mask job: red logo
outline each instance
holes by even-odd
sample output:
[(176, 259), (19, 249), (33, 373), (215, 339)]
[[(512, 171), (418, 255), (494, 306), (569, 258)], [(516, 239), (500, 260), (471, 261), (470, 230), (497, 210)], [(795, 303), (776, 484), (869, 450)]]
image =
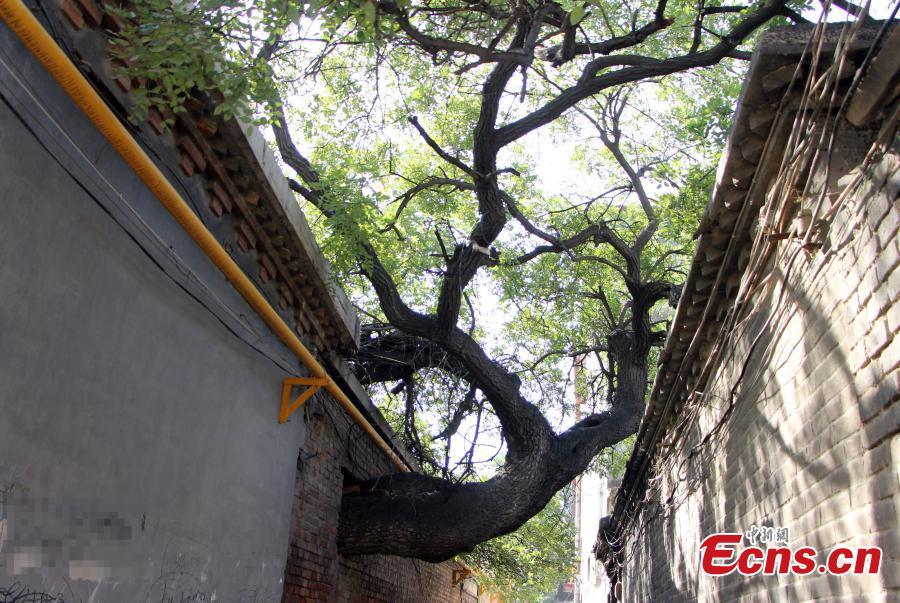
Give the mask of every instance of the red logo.
[(715, 533), (703, 539), (700, 548), (700, 566), (703, 573), (713, 576), (725, 576), (735, 571), (747, 577), (758, 574), (771, 575), (807, 575), (816, 572), (836, 575), (851, 574), (876, 574), (879, 570), (883, 551), (878, 547), (838, 547), (827, 553), (824, 564), (817, 564), (818, 552), (812, 547), (769, 546), (765, 548), (757, 546), (741, 547), (744, 535), (737, 533)]

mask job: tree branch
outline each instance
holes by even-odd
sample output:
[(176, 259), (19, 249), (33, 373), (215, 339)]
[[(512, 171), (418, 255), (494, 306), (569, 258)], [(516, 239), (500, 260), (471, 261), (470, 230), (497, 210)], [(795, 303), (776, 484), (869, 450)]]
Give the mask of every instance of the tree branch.
[(621, 149), (620, 143), (621, 137), (621, 118), (628, 101), (630, 90), (620, 89), (607, 96), (605, 105), (601, 109), (604, 125), (581, 108), (576, 107), (576, 110), (592, 124), (598, 132), (602, 141), (626, 174), (636, 196), (650, 224), (654, 224), (654, 230), (657, 222), (651, 201), (643, 185), (643, 180), (627, 159)]
[(426, 190), (443, 186), (450, 186), (458, 190), (474, 190), (474, 186), (470, 183), (458, 179), (448, 178), (431, 177), (426, 180), (417, 184), (393, 200), (400, 203), (394, 216), (388, 224), (380, 230), (383, 233), (388, 232), (395, 227), (404, 210), (411, 200), (419, 193)]
[(557, 237), (549, 234), (538, 228), (526, 218), (509, 195), (504, 193), (503, 196), (510, 214), (522, 225), (525, 230), (535, 236), (548, 242), (552, 245), (559, 245), (559, 241)]
[(383, 1), (378, 4), (379, 9), (386, 14), (391, 15), (405, 34), (421, 48), (430, 54), (435, 55), (440, 52), (457, 53), (478, 56), (484, 62), (499, 62), (512, 63), (518, 65), (529, 65), (532, 60), (531, 56), (514, 48), (504, 52), (496, 52), (493, 47), (486, 47), (461, 41), (432, 37), (420, 31), (411, 24), (408, 14), (393, 1)]
[(633, 255), (628, 245), (611, 229), (605, 223), (590, 225), (574, 235), (565, 239), (558, 240), (547, 245), (539, 246), (515, 259), (514, 263), (523, 264), (545, 253), (555, 253), (568, 251), (590, 241), (597, 245), (604, 243), (608, 243), (621, 255), (627, 260), (631, 259)]
[[(430, 327), (431, 322), (426, 316), (414, 311), (405, 304), (393, 279), (384, 267), (375, 251), (366, 240), (359, 243), (361, 253), (358, 259), (363, 272), (374, 288), (386, 317), (398, 328), (412, 332), (426, 332)], [(308, 184), (309, 188), (298, 186), (302, 195), (328, 218), (334, 218), (341, 203), (327, 200), (319, 175), (312, 167), (310, 162), (299, 152), (290, 135), (280, 103), (272, 110), (277, 117), (277, 123), (272, 125), (276, 143), (283, 160)]]
[(768, 0), (765, 4), (738, 24), (714, 46), (703, 52), (669, 58), (649, 65), (627, 67), (623, 69), (595, 77), (586, 72), (578, 83), (566, 89), (555, 98), (531, 113), (500, 128), (496, 133), (496, 144), (501, 147), (554, 120), (576, 104), (586, 98), (611, 87), (715, 64), (734, 50), (759, 27), (780, 13), (787, 0)]
[(589, 54), (594, 55), (607, 55), (613, 52), (641, 44), (650, 36), (670, 26), (675, 21), (664, 16), (668, 0), (659, 0), (655, 10), (653, 20), (639, 28), (633, 30), (627, 34), (611, 38), (601, 42), (576, 43), (567, 51), (564, 45), (553, 46), (538, 53), (538, 58), (551, 61), (554, 66), (560, 66), (576, 56)]
[[(489, 248), (506, 224), (506, 214), (497, 178), (485, 176), (498, 173), (497, 156), (499, 148), (495, 145), (494, 135), (500, 100), (506, 86), (516, 69), (516, 63), (497, 63), (482, 87), (479, 117), (474, 130), (473, 152), (475, 179), (475, 191), (478, 201), (479, 219), (470, 232), (468, 244), (457, 246), (447, 268), (439, 295), (437, 309), (438, 336), (446, 336), (458, 320), (461, 304), (462, 293), (479, 268), (491, 261)], [(510, 47), (520, 47), (526, 45), (533, 36), (534, 29), (540, 26), (527, 19), (520, 18)], [(538, 20), (543, 18), (540, 8), (533, 19)]]
[(444, 439), (448, 438), (457, 432), (460, 426), (462, 421), (472, 410), (476, 401), (476, 394), (477, 390), (474, 386), (470, 386), (466, 394), (463, 399), (456, 408), (450, 420), (445, 428), (433, 437), (436, 439)]
[(865, 9), (861, 6), (854, 3), (848, 0), (832, 0), (831, 3), (832, 4), (845, 12), (855, 17), (865, 16), (865, 20), (872, 20), (872, 17), (866, 12), (864, 16)]
[(415, 115), (408, 118), (409, 123), (415, 128), (426, 143), (430, 147), (443, 159), (447, 162), (463, 171), (474, 178), (478, 178), (479, 174), (470, 167), (457, 158), (450, 154), (438, 145), (421, 125)]
[(425, 368), (439, 368), (464, 380), (471, 381), (472, 377), (457, 359), (432, 341), (394, 330), (389, 332), (383, 332), (362, 341), (355, 358), (357, 365), (357, 376), (362, 384), (366, 385), (376, 383), (402, 380)]

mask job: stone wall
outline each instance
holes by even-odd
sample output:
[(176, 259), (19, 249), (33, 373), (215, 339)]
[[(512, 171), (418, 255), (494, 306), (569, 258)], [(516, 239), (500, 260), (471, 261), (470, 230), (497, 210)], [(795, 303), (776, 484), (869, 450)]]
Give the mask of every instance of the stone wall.
[[(725, 601), (896, 600), (900, 595), (900, 485), (897, 478), (900, 465), (900, 407), (897, 403), (900, 375), (900, 249), (897, 232), (900, 221), (900, 163), (898, 143), (861, 174), (851, 170), (868, 148), (877, 132), (853, 132), (849, 127), (838, 135), (825, 206), (849, 194), (821, 229), (821, 244), (802, 249), (789, 238), (762, 269), (765, 277), (750, 299), (746, 318), (736, 326), (703, 391), (695, 391), (676, 421), (653, 464), (647, 494), (622, 547), (621, 579), (625, 601)], [(789, 527), (791, 547), (810, 546), (826, 552), (838, 545), (882, 548), (882, 568), (878, 575), (742, 576), (709, 577), (698, 572), (701, 538), (716, 532), (746, 532), (752, 525)], [(818, 195), (797, 199), (794, 210), (814, 204)]]

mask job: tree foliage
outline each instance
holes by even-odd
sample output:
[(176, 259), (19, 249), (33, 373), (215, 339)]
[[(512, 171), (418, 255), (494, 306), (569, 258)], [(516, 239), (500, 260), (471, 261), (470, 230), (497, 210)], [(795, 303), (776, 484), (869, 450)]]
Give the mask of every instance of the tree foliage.
[(556, 494), (543, 509), (514, 532), (477, 545), (473, 551), (464, 555), (464, 560), (471, 566), (484, 569), (478, 575), (479, 583), (484, 591), (500, 593), (504, 600), (521, 602), (542, 601), (546, 594), (553, 591), (573, 575), (577, 564), (575, 546), (575, 527), (565, 507), (569, 493), (565, 490)]
[[(187, 93), (212, 93), (219, 111), (273, 124), (274, 144), (296, 177), (291, 183), (343, 285), (367, 320), (356, 364), (357, 372), (423, 466), (425, 474), (385, 477), (358, 496), (345, 496), (338, 543), (344, 554), (391, 553), (436, 560), (467, 551), (493, 568), (498, 581), (513, 577), (543, 588), (536, 574), (571, 563), (560, 547), (571, 535), (551, 522), (559, 503), (554, 495), (606, 450), (635, 432), (678, 283), (682, 280), (752, 41), (765, 24), (799, 21), (803, 3), (777, 0), (724, 4), (719, 0), (608, 1), (450, 0), (326, 1), (264, 0), (236, 3), (208, 0), (187, 4), (138, 0), (122, 11), (130, 20), (115, 49), (130, 69), (152, 81), (136, 99), (138, 109), (160, 104), (177, 112)], [(577, 415), (571, 401), (574, 386), (585, 400)], [(583, 371), (575, 384), (570, 369), (578, 358)]]

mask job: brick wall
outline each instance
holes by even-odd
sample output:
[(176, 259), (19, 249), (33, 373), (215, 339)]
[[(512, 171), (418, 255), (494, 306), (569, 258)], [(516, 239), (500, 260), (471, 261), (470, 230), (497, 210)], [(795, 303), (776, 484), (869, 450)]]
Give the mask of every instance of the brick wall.
[[(626, 601), (776, 601), (844, 600), (887, 601), (900, 599), (900, 488), (898, 484), (900, 407), (897, 403), (900, 375), (900, 257), (897, 234), (900, 223), (900, 146), (894, 139), (893, 148), (862, 174), (862, 182), (834, 215), (820, 249), (800, 250), (788, 240), (765, 268), (768, 280), (751, 299), (752, 310), (731, 336), (703, 391), (692, 394), (701, 403), (675, 420), (682, 437), (656, 455), (644, 504), (629, 530), (623, 551), (622, 584)], [(752, 524), (790, 527), (790, 546), (812, 546), (823, 552), (838, 546), (880, 546), (884, 554), (879, 575), (740, 576), (709, 577), (698, 573), (701, 538), (715, 532), (745, 532)], [(853, 148), (839, 147), (834, 156), (826, 205), (837, 198), (855, 173), (850, 168), (875, 136), (854, 137), (848, 130), (837, 137)]]
[(432, 601), (440, 603), (476, 601), (472, 582), (453, 586), (453, 571), (461, 568), (454, 562), (434, 564), (418, 560), (389, 556), (368, 556), (345, 559), (337, 553), (336, 534), (343, 483), (343, 470), (357, 479), (373, 478), (396, 470), (390, 462), (332, 400), (317, 394), (296, 417), (307, 422), (307, 437), (298, 459), (289, 554), (286, 568), (284, 602), (293, 602), (310, 600), (383, 602)]

